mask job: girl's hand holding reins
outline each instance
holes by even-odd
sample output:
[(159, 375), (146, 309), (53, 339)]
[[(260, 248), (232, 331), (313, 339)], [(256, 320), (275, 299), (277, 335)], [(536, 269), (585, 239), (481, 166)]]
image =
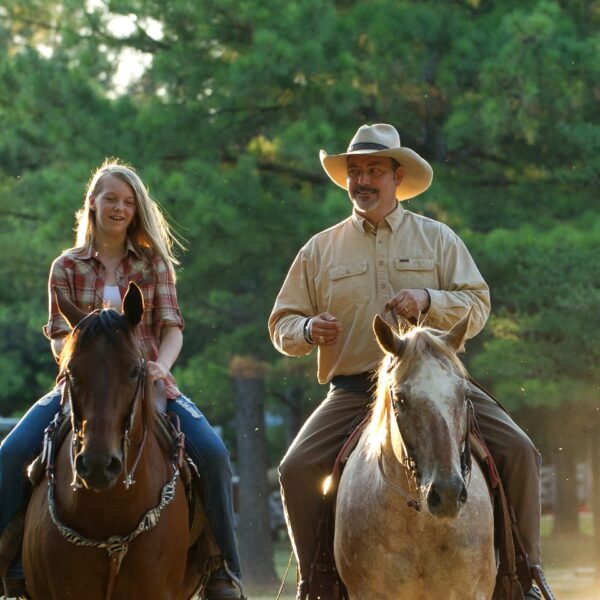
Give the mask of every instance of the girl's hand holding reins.
[(147, 361), (147, 372), (150, 379), (153, 383), (159, 380), (165, 379), (169, 374), (169, 369), (165, 365), (160, 362), (156, 361)]

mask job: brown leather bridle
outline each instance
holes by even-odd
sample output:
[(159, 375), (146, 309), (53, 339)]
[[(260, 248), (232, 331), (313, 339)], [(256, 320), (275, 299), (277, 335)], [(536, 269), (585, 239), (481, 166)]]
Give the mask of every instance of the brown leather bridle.
[[(134, 393), (130, 403), (131, 408), (121, 438), (121, 444), (123, 460), (124, 484), (127, 489), (136, 482), (133, 477), (139, 463), (146, 442), (148, 427), (144, 424), (142, 441), (131, 470), (128, 469), (128, 458), (131, 441), (130, 435), (138, 406), (143, 399), (147, 372), (145, 359), (140, 358), (139, 372)], [(71, 410), (72, 433), (70, 450), (71, 464), (73, 475), (72, 485), (74, 489), (81, 487), (80, 478), (75, 467), (75, 458), (80, 451), (82, 442), (81, 419), (76, 413), (72, 380), (73, 376), (68, 363), (63, 371), (64, 379), (64, 394), (69, 403)]]

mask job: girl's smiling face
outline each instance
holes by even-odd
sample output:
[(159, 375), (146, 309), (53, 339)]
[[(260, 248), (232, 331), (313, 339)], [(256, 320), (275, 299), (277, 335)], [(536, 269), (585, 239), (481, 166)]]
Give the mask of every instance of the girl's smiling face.
[(90, 198), (90, 208), (95, 214), (95, 221), (97, 233), (111, 236), (126, 236), (128, 227), (135, 217), (137, 208), (135, 195), (130, 185), (115, 176), (107, 174), (101, 180), (98, 192)]

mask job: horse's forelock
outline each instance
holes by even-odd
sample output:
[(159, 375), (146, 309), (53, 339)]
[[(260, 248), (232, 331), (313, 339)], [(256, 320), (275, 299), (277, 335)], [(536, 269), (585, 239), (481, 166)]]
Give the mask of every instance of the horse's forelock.
[(88, 344), (100, 334), (104, 335), (114, 347), (119, 347), (125, 341), (132, 355), (139, 355), (137, 344), (130, 325), (123, 315), (112, 309), (104, 309), (90, 314), (86, 317), (76, 326), (68, 337), (62, 350), (59, 362), (62, 371), (73, 357), (84, 351)]
[(397, 362), (395, 376), (398, 382), (404, 381), (408, 376), (414, 370), (416, 363), (421, 361), (426, 355), (434, 355), (436, 358), (448, 361), (453, 367), (457, 369), (462, 376), (466, 376), (466, 369), (456, 354), (446, 343), (443, 338), (443, 332), (429, 327), (424, 327), (418, 326), (403, 334), (402, 339), (406, 342), (406, 346), (402, 356), (402, 360)]

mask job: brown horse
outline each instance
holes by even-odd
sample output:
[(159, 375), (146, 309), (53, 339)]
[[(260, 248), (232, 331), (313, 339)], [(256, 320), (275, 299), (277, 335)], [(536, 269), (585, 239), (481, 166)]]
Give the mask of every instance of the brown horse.
[(352, 600), (439, 600), (488, 600), (492, 597), (496, 575), (492, 504), (485, 479), (475, 460), (470, 467), (465, 447), (469, 407), (466, 371), (455, 354), (463, 343), (469, 320), (468, 315), (446, 335), (421, 326), (398, 335), (378, 316), (374, 324), (375, 334), (386, 356), (378, 372), (378, 390), (370, 421), (346, 466), (339, 485), (336, 508), (334, 553), (338, 569)]
[(165, 451), (158, 438), (153, 400), (153, 386), (146, 376), (145, 363), (133, 333), (143, 314), (143, 299), (138, 287), (131, 283), (123, 302), (123, 315), (111, 309), (84, 314), (57, 290), (58, 307), (73, 328), (61, 356), (61, 372), (64, 377), (63, 404), (70, 403), (72, 436), (54, 453), (52, 448), (46, 448), (47, 455), (51, 455), (50, 467), (43, 483), (35, 488), (27, 511), (23, 547), (23, 557), (28, 595), (35, 600), (60, 600), (71, 599), (101, 600), (116, 599), (173, 600), (190, 598), (199, 590), (200, 576), (188, 559), (190, 540), (187, 499), (176, 460)]

